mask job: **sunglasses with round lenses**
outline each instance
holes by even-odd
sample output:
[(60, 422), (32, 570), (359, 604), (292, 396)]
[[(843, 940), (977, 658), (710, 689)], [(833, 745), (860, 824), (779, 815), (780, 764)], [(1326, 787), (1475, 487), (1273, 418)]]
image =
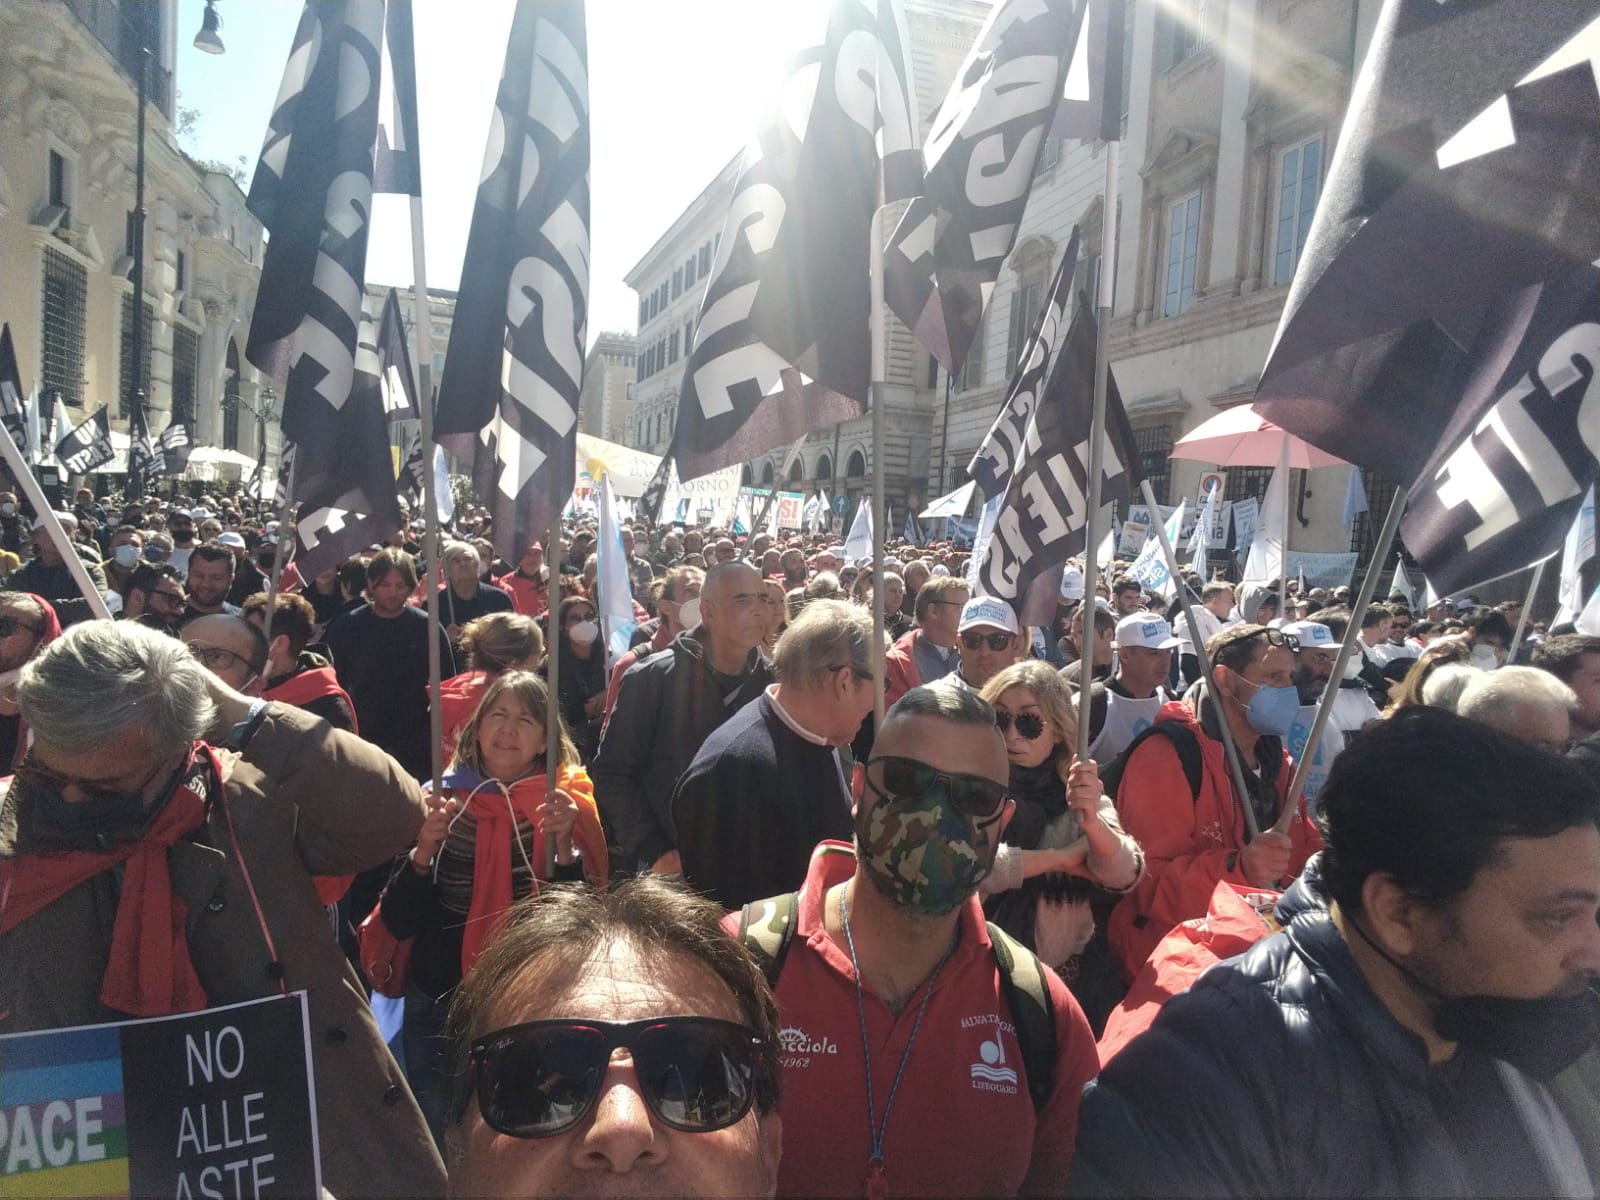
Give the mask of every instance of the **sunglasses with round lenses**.
[(498, 1030), (472, 1043), (469, 1069), (482, 1119), (497, 1132), (519, 1138), (541, 1138), (561, 1134), (583, 1122), (599, 1096), (612, 1053), (620, 1047), (630, 1051), (644, 1101), (657, 1119), (670, 1128), (689, 1133), (712, 1132), (738, 1123), (749, 1111), (755, 1094), (755, 1078), (762, 1056), (760, 1037), (747, 1025), (703, 1017), (663, 1017), (622, 1024), (576, 1020), (541, 1020)]
[(1015, 725), (1018, 735), (1029, 741), (1037, 740), (1044, 733), (1044, 719), (1036, 713), (1021, 712), (1014, 715), (1002, 710), (997, 710), (995, 716), (996, 726), (1003, 735), (1007, 733), (1012, 725)]
[[(974, 819), (983, 820), (996, 816), (1009, 794), (1005, 786), (986, 777), (943, 772), (918, 760), (884, 755), (870, 761), (866, 781), (882, 796), (922, 797), (935, 788), (944, 788), (957, 808)], [(881, 783), (874, 782), (870, 767), (878, 767)]]
[(1011, 647), (1014, 641), (1015, 635), (1005, 632), (991, 634), (981, 634), (973, 632), (960, 634), (962, 643), (967, 650), (977, 651), (986, 641), (990, 650), (996, 652), (1001, 652)]

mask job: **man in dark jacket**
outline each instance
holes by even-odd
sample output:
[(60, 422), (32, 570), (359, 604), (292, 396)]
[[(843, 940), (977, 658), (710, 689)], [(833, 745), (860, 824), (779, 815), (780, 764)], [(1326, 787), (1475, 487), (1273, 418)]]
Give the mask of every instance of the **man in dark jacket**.
[(1579, 773), (1551, 754), (1453, 714), (1419, 706), (1378, 725), (1336, 759), (1319, 806), (1327, 848), (1278, 908), (1287, 929), (1208, 971), (1111, 1062), (1084, 1095), (1070, 1195), (1592, 1195), (1600, 1178), (1593, 981), (1600, 968), (1600, 800)]
[(590, 770), (604, 824), (621, 845), (623, 866), (669, 874), (682, 873), (670, 808), (673, 788), (708, 736), (742, 706), (758, 696), (773, 678), (758, 649), (766, 633), (768, 597), (758, 570), (738, 562), (719, 565), (708, 571), (700, 597), (700, 624), (679, 636), (670, 647), (631, 668), (622, 680), (617, 701)]
[[(32, 539), (34, 558), (13, 574), (7, 584), (12, 590), (34, 594), (50, 602), (64, 626), (96, 616), (64, 560), (61, 551), (42, 517), (35, 520)], [(103, 594), (106, 590), (105, 577), (97, 561), (86, 560), (83, 565), (92, 583)], [(69, 540), (77, 521), (69, 514), (57, 514)], [(87, 548), (80, 557), (88, 556)]]
[(804, 882), (814, 846), (826, 839), (848, 840), (852, 834), (850, 793), (839, 749), (853, 738), (873, 704), (872, 621), (863, 608), (837, 600), (814, 600), (785, 631), (778, 644), (774, 667), (778, 682), (710, 734), (678, 785), (671, 804), (685, 880), (730, 910), (771, 894), (797, 889)]

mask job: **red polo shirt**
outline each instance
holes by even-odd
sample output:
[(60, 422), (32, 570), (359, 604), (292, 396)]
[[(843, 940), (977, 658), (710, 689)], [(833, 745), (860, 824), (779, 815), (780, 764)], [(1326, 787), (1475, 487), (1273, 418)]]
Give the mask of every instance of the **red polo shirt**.
[[(980, 903), (974, 897), (960, 915), (958, 945), (935, 983), (893, 1104), (885, 1140), (885, 1176), (889, 1196), (1013, 1195), (1023, 1190), (1061, 1192), (1074, 1145), (1081, 1089), (1098, 1071), (1094, 1037), (1076, 1001), (1053, 971), (1045, 970), (1056, 1016), (1057, 1063), (1049, 1107), (1036, 1115)], [(855, 856), (845, 843), (825, 842), (818, 847), (799, 895), (798, 923), (776, 990), (782, 1032), (784, 1141), (778, 1196), (865, 1196), (870, 1146), (862, 1039), (850, 956), (825, 930), (822, 906), (828, 888), (852, 876)], [(917, 1017), (924, 989), (915, 992), (897, 1016), (867, 988), (863, 992), (878, 1122)], [(740, 914), (732, 913), (724, 923), (736, 935)]]

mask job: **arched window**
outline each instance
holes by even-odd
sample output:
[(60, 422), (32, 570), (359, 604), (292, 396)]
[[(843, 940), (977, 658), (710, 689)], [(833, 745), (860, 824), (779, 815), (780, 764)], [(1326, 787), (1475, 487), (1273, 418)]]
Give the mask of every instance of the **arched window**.
[(769, 485), (775, 481), (775, 471), (774, 464), (769, 460), (763, 465), (762, 472), (762, 484)]
[(240, 412), (240, 396), (239, 381), (240, 363), (236, 340), (229, 338), (226, 356), (226, 375), (222, 400), (222, 445), (224, 449), (237, 450), (239, 442)]
[(860, 450), (852, 451), (848, 459), (845, 473), (847, 477), (857, 477), (864, 476), (867, 472), (867, 466), (864, 456)]
[(820, 481), (832, 479), (833, 475), (831, 458), (825, 453), (819, 458), (815, 472), (814, 478)]
[(753, 483), (751, 465), (747, 462), (741, 466), (741, 487), (751, 487)]
[(791, 465), (788, 476), (789, 482), (799, 482), (803, 479), (804, 473), (804, 463), (802, 458), (797, 457)]

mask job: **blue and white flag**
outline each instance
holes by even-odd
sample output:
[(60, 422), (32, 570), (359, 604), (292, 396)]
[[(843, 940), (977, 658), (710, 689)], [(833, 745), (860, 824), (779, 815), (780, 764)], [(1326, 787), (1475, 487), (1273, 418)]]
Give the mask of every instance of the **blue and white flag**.
[(1360, 467), (1352, 465), (1350, 469), (1343, 509), (1342, 526), (1346, 536), (1352, 536), (1357, 515), (1370, 509), (1365, 491)]
[(1199, 517), (1195, 524), (1188, 546), (1192, 569), (1204, 580), (1207, 575), (1207, 552), (1209, 548), (1210, 533), (1213, 528), (1220, 491), (1220, 487), (1213, 487), (1206, 493)]
[(608, 665), (627, 652), (636, 626), (628, 559), (624, 549), (615, 496), (608, 473), (602, 473), (600, 483), (598, 540), (596, 549), (597, 557), (600, 618), (608, 656)]
[(845, 556), (848, 561), (853, 562), (858, 559), (871, 557), (873, 550), (872, 499), (869, 493), (861, 498), (849, 535), (844, 544)]
[[(1148, 590), (1165, 591), (1171, 579), (1171, 574), (1160, 546), (1160, 540), (1153, 532), (1146, 540), (1140, 553), (1126, 574), (1135, 579)], [(1185, 497), (1166, 523), (1167, 541), (1175, 547), (1184, 521), (1187, 501)]]

